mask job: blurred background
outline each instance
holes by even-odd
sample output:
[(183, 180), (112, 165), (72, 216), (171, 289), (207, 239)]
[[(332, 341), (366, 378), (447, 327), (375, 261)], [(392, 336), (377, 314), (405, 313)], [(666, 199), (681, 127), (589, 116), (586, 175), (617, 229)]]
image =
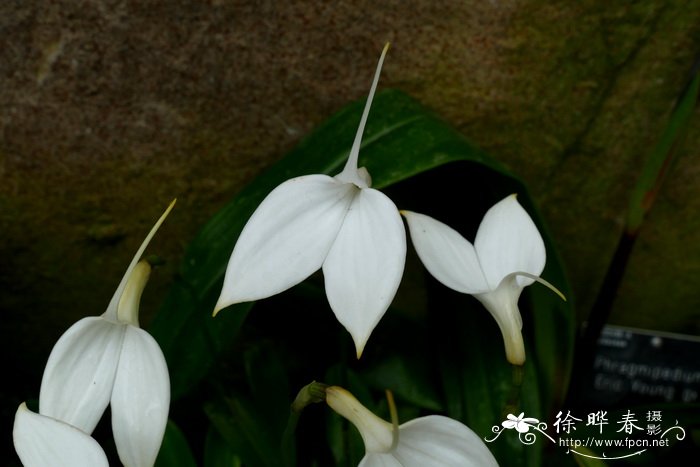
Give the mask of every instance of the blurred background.
[[(345, 105), (366, 96), (378, 54), (386, 40), (392, 43), (380, 83), (380, 88), (397, 88), (413, 97), (524, 181), (553, 237), (572, 288), (578, 323), (586, 321), (623, 231), (630, 195), (645, 161), (662, 134), (677, 101), (691, 78), (700, 48), (700, 2), (631, 1), (545, 1), (539, 0), (334, 2), (214, 1), (2, 1), (0, 10), (0, 327), (6, 377), (1, 390), (4, 445), (11, 451), (8, 426), (20, 401), (37, 397), (44, 364), (56, 339), (81, 316), (102, 314), (137, 245), (173, 197), (179, 202), (149, 249), (164, 259), (143, 296), (141, 322), (147, 328), (177, 271), (187, 245), (206, 222), (249, 182), (293, 148), (302, 138)], [(700, 120), (695, 115), (639, 235), (613, 303), (610, 324), (700, 336), (700, 168), (695, 152), (700, 143)]]

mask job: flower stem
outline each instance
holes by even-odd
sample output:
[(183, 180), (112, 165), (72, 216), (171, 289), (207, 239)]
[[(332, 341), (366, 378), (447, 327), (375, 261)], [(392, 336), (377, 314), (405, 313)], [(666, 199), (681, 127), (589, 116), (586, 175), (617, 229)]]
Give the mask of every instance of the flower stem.
[(302, 388), (291, 405), (292, 412), (299, 413), (308, 405), (312, 403), (317, 403), (324, 402), (326, 397), (326, 389), (329, 385), (315, 381), (313, 381)]
[(389, 408), (392, 425), (392, 443), (391, 450), (393, 451), (397, 447), (399, 439), (399, 429), (398, 414), (396, 406), (393, 395), (391, 391), (387, 389), (386, 392), (387, 401)]
[(524, 366), (520, 365), (512, 365), (512, 383), (509, 395), (504, 408), (504, 413), (517, 413), (520, 402), (520, 395), (524, 377)]
[(285, 466), (292, 467), (296, 466), (296, 445), (295, 438), (296, 428), (302, 412), (305, 407), (312, 403), (319, 403), (325, 401), (327, 384), (313, 381), (301, 389), (292, 403), (288, 420), (282, 437), (281, 446), (282, 454), (285, 462)]

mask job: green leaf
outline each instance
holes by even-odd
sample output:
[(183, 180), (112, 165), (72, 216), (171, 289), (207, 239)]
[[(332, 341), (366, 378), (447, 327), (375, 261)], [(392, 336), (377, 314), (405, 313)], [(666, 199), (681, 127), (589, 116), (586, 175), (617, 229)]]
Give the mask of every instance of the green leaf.
[(258, 409), (258, 416), (265, 420), (267, 432), (278, 435), (280, 439), (286, 425), (290, 408), (290, 393), (286, 370), (282, 364), (283, 358), (269, 342), (255, 346), (247, 350), (244, 357), (247, 380), (254, 398), (255, 404)]
[(155, 463), (155, 467), (197, 467), (194, 457), (190, 449), (187, 441), (184, 435), (173, 421), (169, 420), (166, 426), (166, 429), (162, 445)]
[(675, 155), (674, 149), (682, 138), (696, 106), (700, 89), (700, 73), (695, 72), (693, 78), (680, 97), (678, 102), (656, 145), (648, 156), (640, 176), (633, 189), (629, 207), (626, 227), (628, 232), (634, 232), (639, 229), (647, 212), (649, 211), (666, 173), (674, 161)]
[(193, 289), (180, 279), (174, 282), (164, 302), (149, 329), (163, 351), (170, 371), (172, 400), (176, 400), (188, 392), (203, 378), (207, 375), (215, 360), (232, 342), (253, 304), (242, 304), (229, 308), (227, 314), (212, 318), (211, 311), (217, 296), (213, 297), (213, 288), (208, 297), (199, 298)]
[[(542, 418), (538, 384), (534, 364), (527, 362), (524, 369), (512, 367), (506, 360), (501, 335), (494, 320), (486, 310), (479, 308), (481, 304), (455, 300), (450, 307), (446, 301), (444, 306), (452, 309), (442, 309), (445, 327), (457, 329), (455, 339), (443, 345), (441, 349), (443, 368), (450, 370), (446, 376), (450, 384), (444, 386), (450, 391), (446, 398), (453, 401), (448, 407), (459, 407), (460, 413), (448, 412), (449, 416), (461, 420), (482, 438), (493, 438), (492, 426), (499, 426), (509, 413), (517, 415), (523, 411), (528, 417)], [(495, 441), (487, 445), (501, 465), (518, 466), (534, 466), (541, 465), (542, 444), (538, 443), (525, 447), (513, 433), (505, 432)], [(459, 400), (458, 405), (453, 400)]]
[(227, 398), (216, 403), (207, 404), (204, 409), (210, 421), (235, 455), (240, 458), (244, 465), (251, 465), (265, 467), (277, 467), (284, 465), (280, 451), (280, 440), (275, 438), (266, 428), (264, 419), (259, 417), (257, 408), (248, 400), (240, 396), (235, 398)]
[[(335, 174), (341, 170), (352, 143), (362, 110), (363, 102), (356, 102), (336, 114), (307, 138), (293, 151), (246, 187), (209, 221), (188, 247), (177, 278), (149, 330), (159, 343), (174, 375), (173, 388), (174, 398), (180, 397), (198, 383), (235, 336), (251, 305), (239, 305), (223, 310), (214, 321), (211, 314), (221, 286), (228, 259), (241, 230), (257, 206), (274, 187), (294, 176), (317, 173)], [(374, 187), (381, 188), (406, 179), (416, 174), (453, 161), (474, 161), (498, 171), (503, 171), (482, 152), (471, 145), (460, 135), (412, 99), (399, 91), (387, 90), (376, 95), (366, 128), (359, 162), (367, 166), (374, 180)]]
[[(566, 393), (572, 365), (575, 323), (570, 290), (561, 262), (548, 233), (524, 186), (516, 179), (492, 168), (470, 162), (451, 162), (387, 189), (401, 207), (428, 214), (450, 225), (468, 239), (473, 240), (484, 214), (491, 206), (511, 193), (517, 193), (519, 200), (538, 226), (547, 247), (547, 266), (542, 276), (568, 296), (569, 301), (563, 301), (548, 289), (538, 284), (526, 288), (519, 301), (524, 325), (523, 332), (527, 350), (525, 376), (517, 406), (510, 404), (511, 413), (525, 411), (527, 416), (545, 420), (554, 408), (559, 406)], [(438, 366), (444, 394), (444, 406), (448, 415), (465, 423), (483, 437), (490, 435), (492, 426), (500, 423), (505, 415), (513, 386), (511, 369), (506, 360), (501, 333), (487, 310), (475, 299), (448, 289), (426, 274), (428, 325), (423, 332), (432, 332), (430, 339), (439, 349)], [(524, 449), (520, 441), (504, 440), (489, 446), (502, 461), (510, 465), (539, 465), (542, 445)], [(430, 348), (424, 348), (421, 354), (430, 359)]]
[(205, 440), (204, 453), (204, 467), (241, 467), (242, 465), (240, 458), (235, 453), (225, 442), (217, 430), (210, 426)]
[(404, 401), (432, 411), (442, 411), (442, 405), (433, 384), (425, 368), (421, 368), (416, 362), (398, 355), (390, 355), (380, 361), (363, 374), (363, 378), (374, 388), (380, 390), (388, 389)]
[(584, 447), (579, 447), (575, 449), (579, 455), (572, 454), (575, 460), (576, 464), (580, 467), (606, 467), (607, 464), (600, 460), (595, 457), (601, 457), (592, 451)]
[[(370, 113), (360, 154), (360, 165), (367, 166), (375, 188), (383, 188), (400, 208), (423, 212), (444, 221), (472, 239), (483, 213), (493, 204), (514, 191), (542, 231), (548, 250), (548, 265), (543, 276), (568, 295), (569, 288), (557, 255), (524, 185), (483, 152), (411, 98), (398, 91), (388, 90), (377, 95)], [(232, 342), (250, 310), (250, 304), (238, 305), (222, 310), (215, 320), (210, 317), (233, 246), (248, 218), (272, 189), (291, 177), (316, 173), (336, 174), (342, 169), (357, 128), (364, 102), (357, 102), (340, 111), (305, 139), (295, 149), (241, 191), (210, 220), (188, 248), (178, 278), (150, 329), (162, 347), (174, 378), (173, 393), (181, 396), (195, 387)], [(500, 422), (512, 391), (512, 373), (504, 355), (501, 335), (491, 316), (471, 298), (463, 297), (455, 303), (452, 295), (445, 303), (429, 303), (428, 318), (432, 341), (442, 349), (427, 348), (424, 354), (434, 378), (427, 377), (406, 361), (381, 362), (388, 369), (386, 374), (367, 372), (368, 379), (349, 377), (345, 365), (337, 372), (341, 381), (325, 380), (348, 388), (364, 403), (367, 381), (375, 387), (388, 385), (405, 402), (433, 411), (443, 408), (452, 417), (465, 422), (482, 437), (491, 434), (490, 427)], [(517, 402), (527, 415), (542, 419), (563, 396), (571, 369), (574, 322), (571, 302), (564, 302), (543, 287), (532, 285), (521, 298), (528, 354), (522, 390)], [(265, 450), (274, 444), (256, 447), (252, 442), (261, 428), (250, 421), (253, 408), (244, 404), (224, 411), (208, 408), (210, 417), (229, 444), (236, 438), (249, 440), (235, 448), (245, 463), (248, 455), (262, 465)], [(334, 458), (342, 465), (357, 461), (358, 447), (352, 431), (335, 416), (329, 417), (328, 434)], [(500, 459), (508, 465), (537, 465), (541, 447), (529, 447), (525, 452), (520, 442), (504, 441)], [(378, 334), (369, 344), (382, 341)], [(445, 320), (450, 313), (463, 314)], [(370, 348), (363, 359), (372, 355)]]
[(563, 302), (560, 297), (547, 288), (536, 283), (529, 287), (521, 302), (525, 301), (529, 306), (530, 313), (525, 315), (523, 319), (532, 318), (532, 332), (525, 336), (534, 348), (529, 358), (534, 361), (538, 374), (542, 404), (543, 417), (562, 406), (567, 395), (573, 367), (574, 349), (576, 338), (576, 315), (574, 306), (575, 300), (561, 260), (550, 234), (534, 207), (529, 209), (544, 239), (547, 253), (547, 264), (541, 276), (561, 291), (568, 300)]

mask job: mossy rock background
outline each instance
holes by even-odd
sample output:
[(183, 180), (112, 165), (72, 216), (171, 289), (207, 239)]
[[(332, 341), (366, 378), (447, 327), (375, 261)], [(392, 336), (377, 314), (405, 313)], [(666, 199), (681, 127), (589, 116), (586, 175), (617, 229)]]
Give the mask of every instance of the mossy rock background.
[[(689, 76), (700, 45), (700, 3), (651, 1), (518, 1), (422, 2), (223, 2), (1, 2), (0, 11), (0, 309), (3, 317), (1, 341), (11, 382), (1, 390), (5, 428), (20, 401), (37, 396), (41, 373), (53, 343), (68, 326), (83, 316), (102, 314), (131, 256), (152, 224), (173, 197), (179, 202), (149, 250), (167, 260), (154, 274), (144, 295), (142, 320), (146, 325), (163, 297), (186, 246), (206, 220), (249, 181), (293, 147), (306, 134), (349, 101), (365, 98), (378, 53), (386, 40), (393, 43), (379, 86), (399, 88), (421, 101), (528, 183), (557, 241), (573, 285), (580, 320), (586, 317), (621, 233), (630, 191)], [(613, 323), (700, 335), (700, 187), (695, 149), (700, 143), (700, 119), (694, 118), (683, 146), (639, 238), (611, 317)]]

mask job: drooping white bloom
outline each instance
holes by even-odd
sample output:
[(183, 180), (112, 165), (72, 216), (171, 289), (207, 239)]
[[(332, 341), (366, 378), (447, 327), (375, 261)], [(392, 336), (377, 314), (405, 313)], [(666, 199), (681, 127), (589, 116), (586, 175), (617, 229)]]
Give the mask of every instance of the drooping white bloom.
[(64, 422), (31, 412), (23, 402), (16, 412), (13, 431), (13, 438), (16, 451), (24, 467), (68, 466), (75, 467), (108, 467), (108, 462), (105, 453), (96, 441), (88, 434)]
[(323, 175), (307, 175), (291, 179), (276, 187), (263, 201), (246, 224), (235, 246), (227, 268), (223, 287), (213, 314), (232, 304), (261, 299), (280, 293), (299, 283), (322, 267), (324, 273), (326, 293), (331, 307), (337, 318), (352, 336), (359, 357), (371, 333), (389, 306), (398, 288), (404, 268), (406, 247), (405, 233), (398, 210), (392, 201), (382, 193), (370, 187), (371, 179), (365, 168), (358, 168), (358, 158), (362, 135), (387, 49), (386, 46), (380, 59), (357, 133), (344, 170), (334, 177)]
[(84, 318), (69, 328), (56, 343), (49, 358), (42, 378), (39, 406), (40, 414), (63, 422), (91, 435), (109, 403), (111, 404), (112, 430), (121, 461), (130, 467), (153, 466), (160, 447), (166, 426), (170, 399), (170, 387), (168, 370), (163, 354), (155, 340), (145, 331), (139, 328), (138, 317), (140, 296), (151, 272), (147, 261), (138, 262), (149, 242), (173, 206), (174, 201), (153, 227), (130, 264), (107, 309), (101, 316)]
[(326, 401), (333, 410), (350, 421), (360, 432), (367, 452), (358, 467), (489, 467), (498, 465), (494, 457), (480, 438), (471, 430), (461, 423), (447, 417), (435, 415), (418, 418), (396, 427), (375, 415), (360, 403), (354, 396), (344, 389), (336, 386), (326, 389)]
[(545, 266), (546, 253), (543, 239), (531, 218), (518, 202), (515, 195), (510, 195), (496, 204), (487, 211), (480, 225), (473, 245), (452, 228), (428, 216), (408, 211), (401, 211), (407, 220), (412, 240), (418, 255), (429, 272), (439, 281), (456, 291), (472, 295), (480, 301), (494, 317), (503, 335), (507, 359), (513, 364), (522, 365), (526, 359), (522, 331), (522, 320), (517, 303), (523, 288), (537, 281), (546, 285), (564, 298), (559, 291), (539, 277)]

